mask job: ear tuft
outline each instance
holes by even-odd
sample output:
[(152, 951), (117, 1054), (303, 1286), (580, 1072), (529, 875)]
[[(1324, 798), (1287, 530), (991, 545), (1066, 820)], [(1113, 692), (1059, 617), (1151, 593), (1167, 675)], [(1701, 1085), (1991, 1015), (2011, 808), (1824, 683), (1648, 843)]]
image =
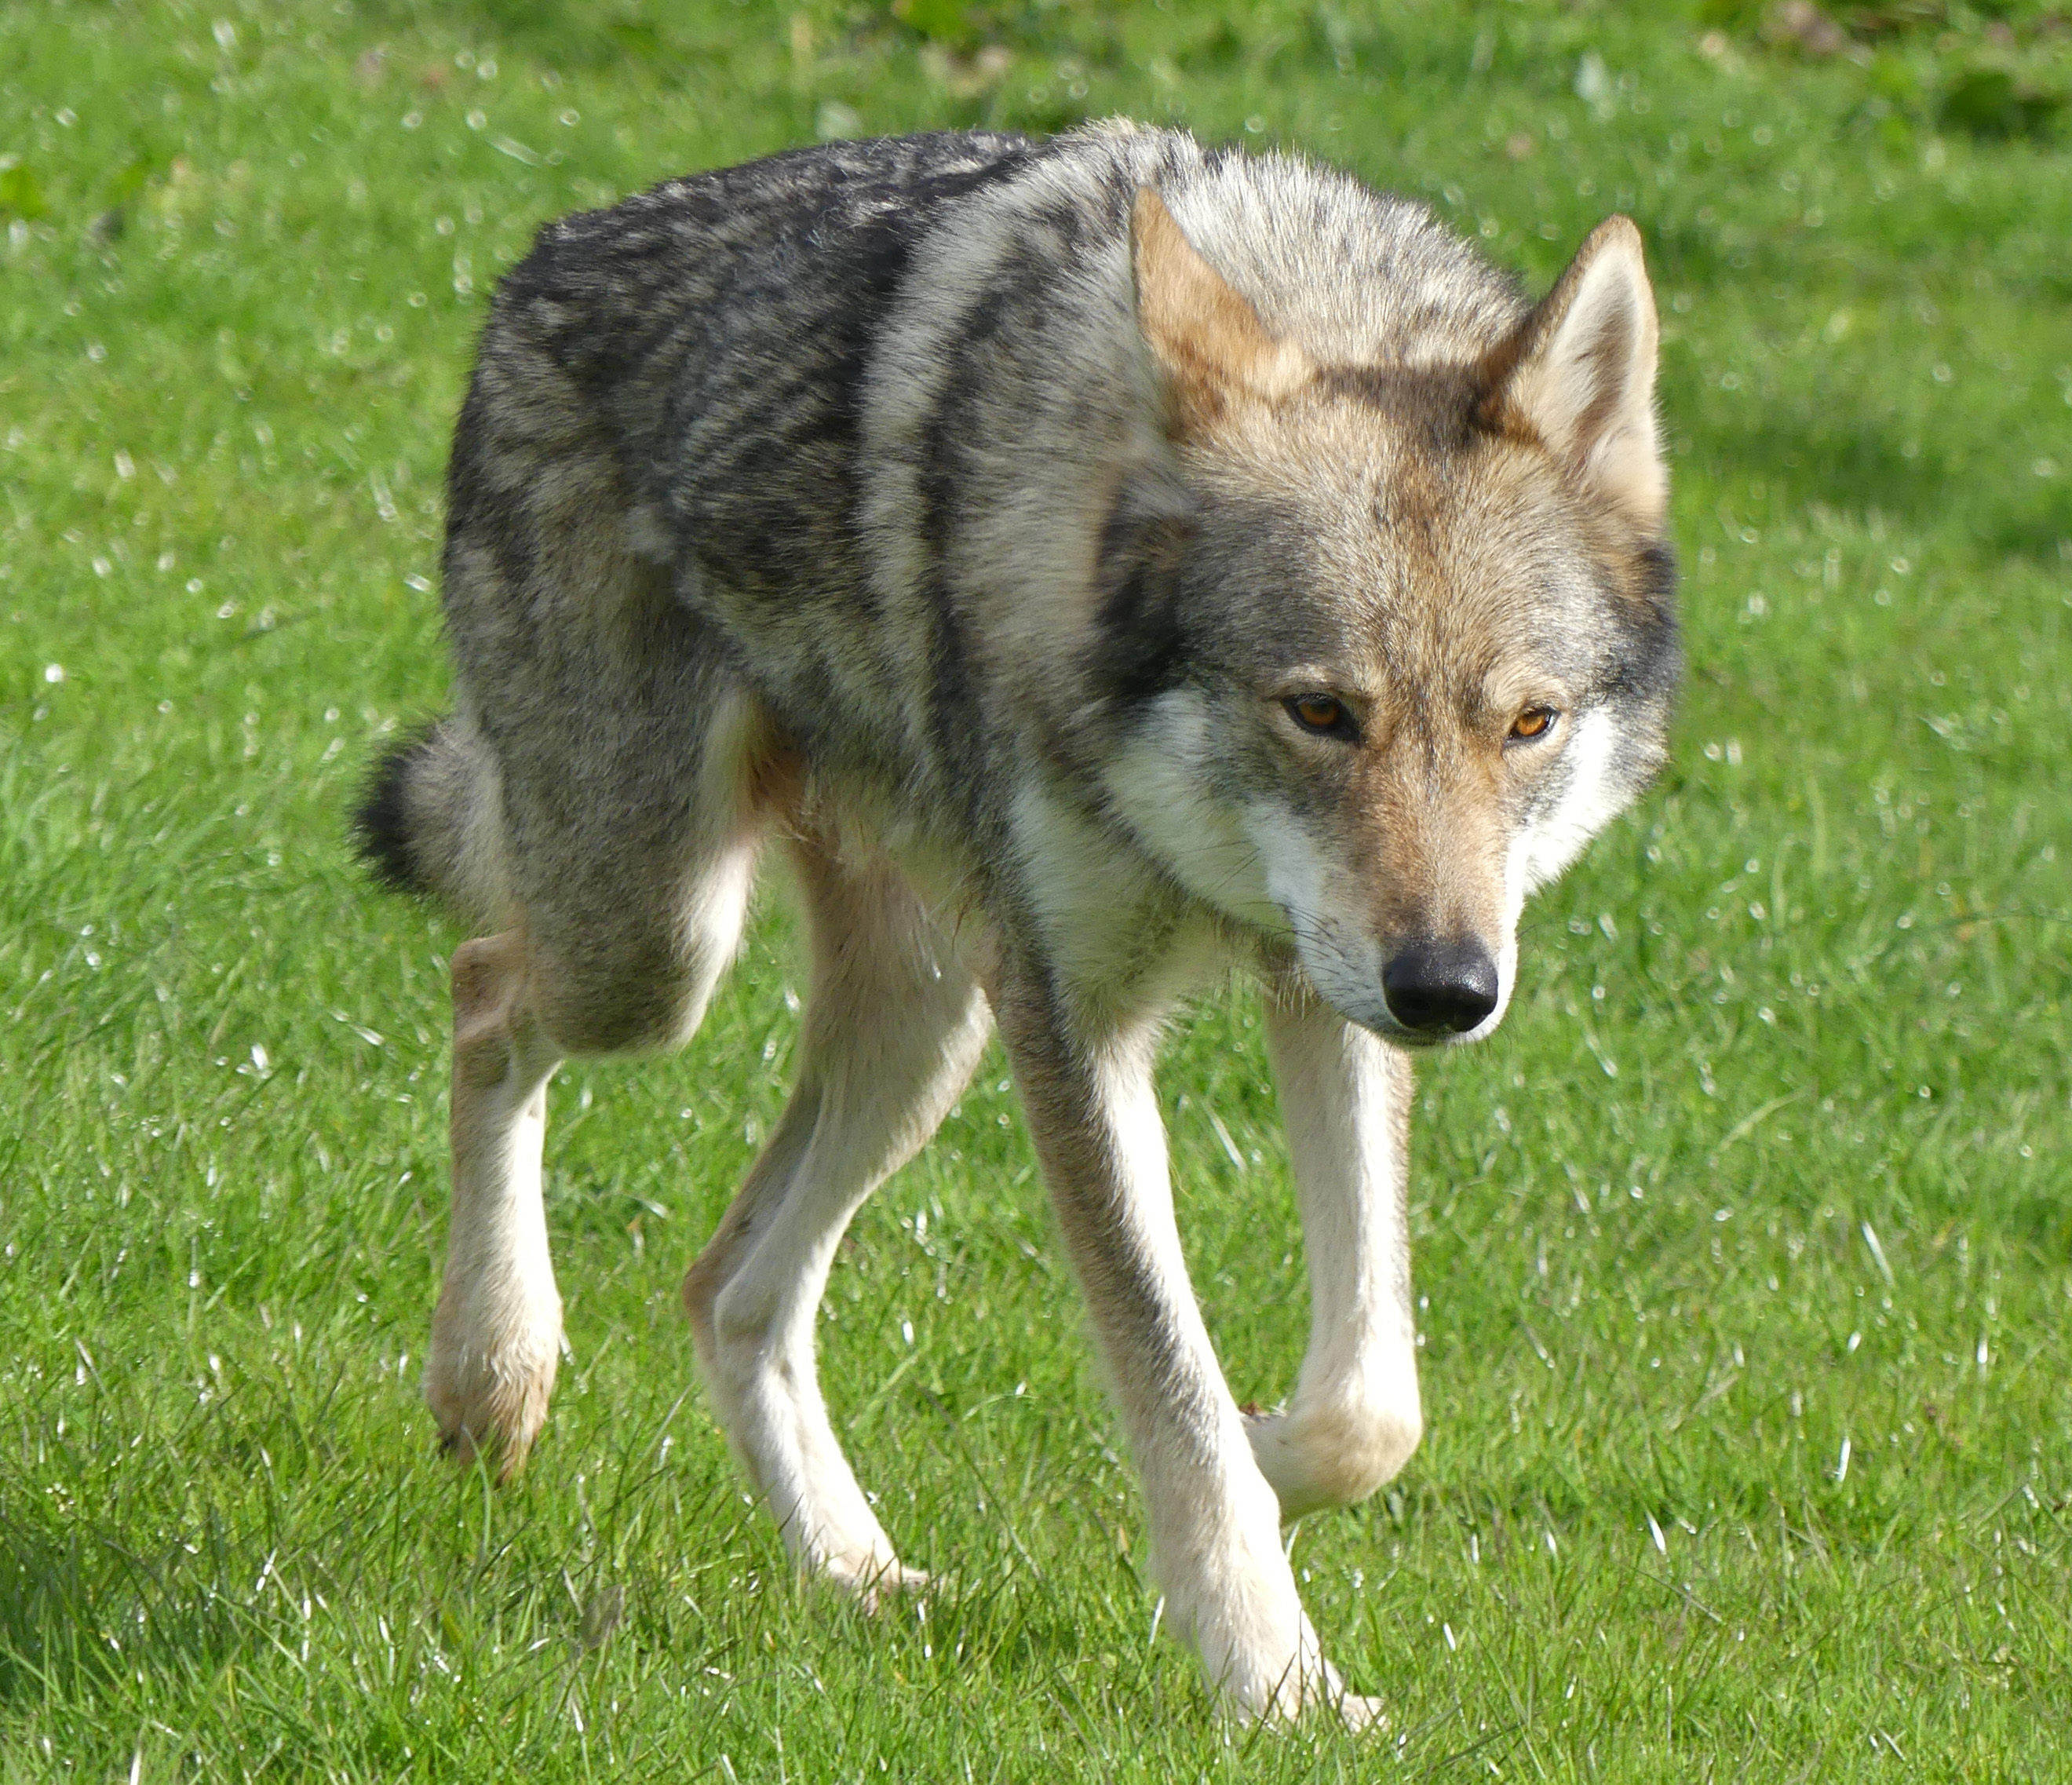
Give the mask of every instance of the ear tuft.
[(1659, 328), (1638, 228), (1624, 216), (1613, 216), (1594, 230), (1551, 291), (1487, 366), (1490, 391), (1482, 408), (1484, 420), (1495, 427), (1536, 436), (1589, 490), (1652, 532), (1665, 517), (1667, 493), (1654, 406)]
[(1277, 401), (1291, 394), (1311, 376), (1311, 366), (1298, 347), (1272, 336), (1252, 305), (1215, 271), (1190, 243), (1157, 193), (1148, 186), (1139, 188), (1131, 216), (1131, 250), (1139, 326), (1166, 381), (1177, 430), (1183, 433), (1212, 422), (1238, 401)]

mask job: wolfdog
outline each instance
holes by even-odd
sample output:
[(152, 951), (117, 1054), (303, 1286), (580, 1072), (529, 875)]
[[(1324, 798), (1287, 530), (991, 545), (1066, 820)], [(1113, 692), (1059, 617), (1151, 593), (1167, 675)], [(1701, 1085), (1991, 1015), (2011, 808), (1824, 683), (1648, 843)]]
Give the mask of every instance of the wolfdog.
[[(1635, 226), (1612, 216), (1537, 305), (1424, 208), (1296, 158), (1205, 150), (1184, 134), (1106, 123), (1045, 142), (971, 133), (827, 145), (684, 180), (549, 226), (496, 292), (453, 443), (442, 577), (456, 674), (454, 714), (378, 770), (358, 822), (372, 863), (480, 926), (453, 954), (452, 1215), (425, 1390), (450, 1446), (508, 1474), (542, 1429), (561, 1334), (540, 1177), (548, 1080), (563, 1057), (674, 1047), (692, 1035), (733, 953), (765, 841), (789, 857), (810, 940), (811, 994), (791, 1102), (683, 1290), (711, 1405), (798, 1565), (868, 1598), (915, 1585), (842, 1454), (816, 1377), (814, 1318), (845, 1225), (939, 1124), (997, 1023), (1141, 1477), (1164, 1618), (1244, 1713), (1372, 1714), (1324, 1659), (1281, 1542), (1281, 1521), (1364, 1497), (1400, 1468), (1421, 1437), (1404, 1201), (1412, 1052), (1488, 1034), (1513, 993), (1521, 904), (1640, 791), (1661, 763), (1679, 657), (1653, 392), (1659, 327)], [(1152, 1064), (1167, 1014), (1224, 963), (1256, 974), (1305, 1230), (1312, 1310), (1306, 1358), (1281, 1410), (1242, 1413), (1223, 1379), (1183, 1266)]]

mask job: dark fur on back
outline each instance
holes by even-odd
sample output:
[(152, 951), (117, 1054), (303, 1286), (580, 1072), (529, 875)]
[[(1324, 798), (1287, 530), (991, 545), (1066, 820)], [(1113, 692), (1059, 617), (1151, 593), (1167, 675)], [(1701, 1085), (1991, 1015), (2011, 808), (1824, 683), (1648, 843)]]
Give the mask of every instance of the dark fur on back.
[[(615, 206), (551, 221), (496, 291), (449, 467), (445, 598), (464, 689), (481, 714), (479, 726), (444, 724), (388, 753), (370, 776), (353, 825), (360, 853), (382, 884), (481, 911), (490, 904), (450, 834), (467, 821), (501, 825), (480, 767), (490, 758), (518, 763), (524, 804), (532, 718), (543, 686), (568, 691), (598, 681), (573, 634), (585, 591), (564, 568), (578, 534), (592, 527), (649, 563), (621, 578), (647, 587), (647, 644), (658, 660), (678, 649), (702, 589), (721, 586), (778, 616), (807, 619), (818, 601), (868, 607), (867, 574), (857, 533), (857, 442), (870, 354), (921, 241), (947, 206), (1026, 168), (1048, 151), (1016, 135), (972, 132), (822, 145), (666, 183)], [(824, 697), (794, 704), (795, 726), (832, 707), (844, 640), (827, 637), (799, 668)], [(584, 487), (557, 503), (548, 494), (574, 467)]]

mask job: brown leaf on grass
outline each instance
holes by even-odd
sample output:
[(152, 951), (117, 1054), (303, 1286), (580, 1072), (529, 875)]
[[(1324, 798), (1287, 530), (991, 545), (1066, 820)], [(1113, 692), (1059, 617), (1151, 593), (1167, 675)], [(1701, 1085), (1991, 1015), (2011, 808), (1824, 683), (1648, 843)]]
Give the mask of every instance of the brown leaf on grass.
[(1840, 53), (1849, 47), (1850, 39), (1840, 25), (1811, 0), (1784, 0), (1766, 14), (1761, 31), (1765, 40), (1774, 45), (1792, 47), (1808, 56), (1822, 59)]
[(1000, 45), (985, 45), (966, 58), (937, 43), (929, 43), (921, 50), (921, 64), (930, 79), (956, 97), (968, 98), (980, 95), (1001, 83), (1013, 64), (1012, 53)]

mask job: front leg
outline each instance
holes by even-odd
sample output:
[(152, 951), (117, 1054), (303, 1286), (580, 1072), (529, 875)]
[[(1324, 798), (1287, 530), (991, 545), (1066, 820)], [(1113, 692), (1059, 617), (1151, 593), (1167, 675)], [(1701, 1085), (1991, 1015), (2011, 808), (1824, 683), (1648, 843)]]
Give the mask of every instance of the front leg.
[(1003, 971), (997, 1011), (1050, 1189), (1083, 1287), (1145, 1492), (1154, 1575), (1165, 1594), (1168, 1626), (1198, 1650), (1211, 1676), (1248, 1714), (1285, 1717), (1319, 1701), (1334, 1705), (1356, 1725), (1373, 1713), (1371, 1701), (1346, 1697), (1304, 1612), (1279, 1533), (1279, 1503), (1255, 1461), (1244, 1423), (1223, 1378), (1189, 1281), (1174, 1219), (1165, 1140), (1152, 1077), (1152, 1025), (1088, 1021), (1042, 973)]
[(1305, 989), (1284, 985), (1268, 989), (1266, 1034), (1291, 1146), (1313, 1301), (1309, 1343), (1292, 1401), (1285, 1412), (1251, 1421), (1252, 1447), (1288, 1519), (1364, 1498), (1399, 1471), (1421, 1438), (1405, 1203), (1411, 1070), (1406, 1057), (1337, 1015)]

